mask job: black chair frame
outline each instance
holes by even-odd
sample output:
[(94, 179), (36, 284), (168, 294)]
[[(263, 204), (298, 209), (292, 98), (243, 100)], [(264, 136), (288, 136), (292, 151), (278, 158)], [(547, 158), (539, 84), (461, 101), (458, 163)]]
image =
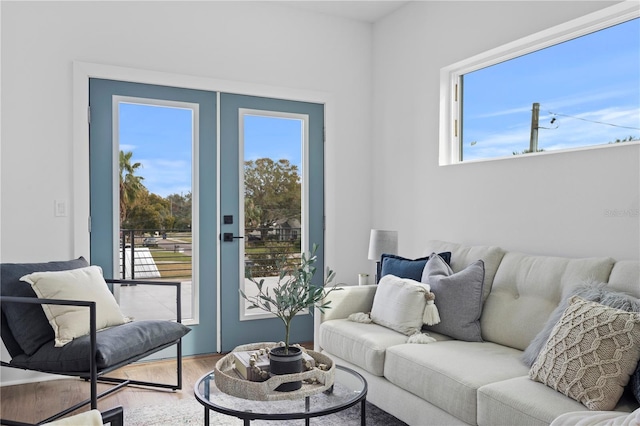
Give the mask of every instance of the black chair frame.
[[(97, 346), (96, 329), (96, 303), (88, 301), (65, 300), (57, 299), (46, 299), (27, 297), (0, 296), (0, 302), (17, 303), (65, 305), (85, 307), (89, 308), (90, 326), (90, 372), (65, 372), (39, 369), (27, 369), (29, 370), (58, 375), (79, 377), (90, 382), (90, 398), (82, 401), (53, 415), (37, 424), (51, 422), (64, 416), (90, 403), (91, 409), (97, 409), (97, 400), (111, 394), (129, 385), (141, 386), (172, 390), (173, 391), (182, 389), (182, 338), (166, 344), (139, 355), (102, 369), (98, 369), (96, 361)], [(132, 363), (176, 344), (176, 370), (177, 376), (176, 384), (169, 384), (101, 376)], [(176, 321), (180, 324), (182, 320), (181, 307), (181, 282), (104, 279), (109, 284), (134, 285), (153, 285), (172, 286), (176, 287)], [(98, 381), (117, 385), (100, 393), (97, 392), (97, 385)], [(0, 418), (0, 424), (10, 426), (24, 426), (26, 423)], [(25, 368), (16, 366), (1, 360), (0, 366), (26, 370)]]

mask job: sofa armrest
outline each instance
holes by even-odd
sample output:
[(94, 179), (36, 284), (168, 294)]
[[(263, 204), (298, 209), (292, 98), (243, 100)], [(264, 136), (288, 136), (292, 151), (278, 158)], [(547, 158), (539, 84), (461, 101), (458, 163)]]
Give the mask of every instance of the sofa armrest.
[(325, 299), (331, 302), (328, 309), (327, 308), (323, 314), (315, 307), (314, 316), (314, 350), (319, 351), (319, 329), (322, 322), (335, 319), (346, 319), (351, 313), (362, 312), (367, 313), (371, 311), (374, 297), (378, 285), (367, 285), (365, 286), (343, 286), (340, 290), (331, 292)]
[(377, 289), (377, 285), (367, 285), (365, 286), (350, 286), (342, 287), (342, 290), (333, 292), (326, 297), (331, 303), (321, 316), (320, 322), (336, 319), (342, 319), (347, 318), (350, 314), (358, 312), (370, 312), (372, 307), (375, 293)]

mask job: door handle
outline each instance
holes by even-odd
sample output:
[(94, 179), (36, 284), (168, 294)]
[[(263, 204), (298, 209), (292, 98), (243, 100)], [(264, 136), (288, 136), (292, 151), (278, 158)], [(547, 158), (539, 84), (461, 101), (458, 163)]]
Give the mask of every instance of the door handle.
[(231, 242), (235, 239), (241, 239), (245, 237), (241, 236), (234, 236), (233, 233), (223, 233), (222, 236), (222, 240), (225, 242)]

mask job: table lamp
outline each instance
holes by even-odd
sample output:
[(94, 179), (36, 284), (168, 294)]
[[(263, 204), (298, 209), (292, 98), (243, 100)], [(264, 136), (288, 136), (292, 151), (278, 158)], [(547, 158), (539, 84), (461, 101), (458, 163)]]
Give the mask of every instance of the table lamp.
[(397, 231), (393, 231), (372, 229), (370, 235), (368, 259), (376, 261), (376, 275), (375, 280), (376, 284), (379, 282), (381, 270), (381, 254), (397, 254), (398, 244), (398, 235)]

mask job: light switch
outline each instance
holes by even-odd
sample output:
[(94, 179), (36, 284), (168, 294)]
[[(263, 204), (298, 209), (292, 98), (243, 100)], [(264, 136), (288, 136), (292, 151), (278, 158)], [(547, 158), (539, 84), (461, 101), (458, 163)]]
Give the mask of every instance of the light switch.
[(65, 200), (55, 200), (54, 203), (54, 216), (57, 217), (66, 217), (67, 215), (67, 205)]

